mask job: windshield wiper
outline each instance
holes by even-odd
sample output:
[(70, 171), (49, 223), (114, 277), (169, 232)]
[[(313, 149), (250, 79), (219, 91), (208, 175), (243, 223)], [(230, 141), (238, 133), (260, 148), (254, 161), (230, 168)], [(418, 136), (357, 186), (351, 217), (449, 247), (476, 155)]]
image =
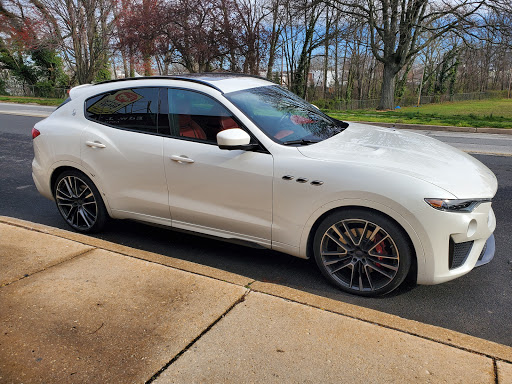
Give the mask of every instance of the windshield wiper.
[(286, 145), (295, 145), (293, 144), (307, 145), (317, 143), (320, 141), (316, 140), (300, 139), (298, 140), (294, 140), (286, 141), (281, 144)]

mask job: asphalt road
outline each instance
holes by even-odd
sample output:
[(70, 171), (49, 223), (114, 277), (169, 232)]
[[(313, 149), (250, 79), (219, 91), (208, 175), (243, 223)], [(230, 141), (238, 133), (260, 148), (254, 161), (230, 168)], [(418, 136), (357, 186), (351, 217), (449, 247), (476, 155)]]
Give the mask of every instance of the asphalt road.
[(37, 116), (42, 118), (47, 116), (53, 112), (57, 107), (29, 104), (24, 104), (12, 103), (0, 102), (0, 113), (8, 113), (25, 116)]
[(512, 156), (512, 135), (461, 132), (452, 132), (432, 131), (414, 130), (414, 132), (424, 134), (442, 141), (462, 150), (475, 153), (488, 153)]
[[(499, 188), (493, 204), (498, 223), (496, 233), (497, 252), (493, 261), (456, 280), (436, 286), (405, 286), (383, 298), (361, 298), (343, 293), (327, 283), (312, 262), (268, 250), (256, 250), (219, 241), (127, 221), (115, 221), (98, 237), (113, 242), (221, 269), (250, 277), (256, 280), (272, 282), (338, 300), (386, 312), (410, 319), (443, 327), (512, 346), (512, 224), (512, 156), (474, 155), (498, 176)], [(31, 179), (31, 162), (33, 155), (30, 131), (37, 118), (0, 114), (0, 215), (10, 216), (69, 230), (52, 202), (39, 195)]]

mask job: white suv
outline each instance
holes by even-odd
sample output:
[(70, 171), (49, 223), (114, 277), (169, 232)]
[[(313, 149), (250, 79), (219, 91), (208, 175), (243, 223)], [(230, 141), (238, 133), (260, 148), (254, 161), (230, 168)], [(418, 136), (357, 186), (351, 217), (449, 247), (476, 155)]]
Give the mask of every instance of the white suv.
[(155, 223), (276, 250), (304, 258), (314, 257), (322, 273), (341, 289), (361, 295), (384, 294), (394, 289), (411, 273), (420, 284), (435, 284), (453, 279), (493, 259), (495, 219), (490, 203), (497, 190), (497, 182), (493, 173), (474, 158), (436, 140), (417, 134), (353, 123), (348, 124), (331, 118), (290, 92), (262, 78), (232, 74), (201, 74), (118, 80), (72, 88), (69, 99), (48, 118), (36, 124), (33, 131), (34, 145), (33, 178), (40, 193), (56, 202), (59, 211), (69, 225), (79, 232), (99, 232), (109, 217)]

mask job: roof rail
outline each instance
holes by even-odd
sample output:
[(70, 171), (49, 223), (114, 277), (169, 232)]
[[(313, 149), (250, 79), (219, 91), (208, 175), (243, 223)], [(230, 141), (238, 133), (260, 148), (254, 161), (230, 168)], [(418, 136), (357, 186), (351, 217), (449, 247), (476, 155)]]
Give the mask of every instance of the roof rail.
[(191, 78), (200, 77), (221, 77), (219, 78), (226, 77), (246, 77), (257, 78), (257, 79), (269, 81), (267, 78), (257, 75), (243, 73), (231, 72), (205, 72), (201, 73), (193, 73), (174, 75), (172, 76), (181, 77)]
[(144, 76), (129, 78), (116, 79), (103, 81), (92, 85), (97, 85), (117, 82), (128, 81), (153, 79), (178, 80), (188, 81), (208, 86), (217, 90), (222, 93), (224, 93), (220, 89), (210, 83), (203, 80), (198, 79), (194, 79), (188, 78), (169, 75), (170, 76), (164, 76), (161, 75), (157, 76)]
[(240, 73), (226, 72), (207, 72), (205, 73), (193, 73), (174, 75), (143, 76), (109, 80), (103, 81), (92, 85), (96, 85), (117, 82), (134, 80), (155, 79), (176, 80), (180, 80), (187, 81), (204, 85), (208, 86), (222, 93), (225, 93), (223, 91), (211, 83), (201, 78), (208, 77), (213, 77), (211, 78), (220, 77), (218, 78), (227, 77), (250, 77), (268, 81), (269, 80), (260, 76)]

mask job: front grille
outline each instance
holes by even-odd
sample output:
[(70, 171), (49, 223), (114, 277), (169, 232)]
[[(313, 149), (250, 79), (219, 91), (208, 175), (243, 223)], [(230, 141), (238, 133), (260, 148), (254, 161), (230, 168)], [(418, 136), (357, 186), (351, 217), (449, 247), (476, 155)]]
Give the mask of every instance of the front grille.
[(471, 250), (473, 245), (473, 241), (457, 243), (455, 243), (450, 238), (449, 261), (450, 269), (454, 269), (459, 267), (463, 265), (467, 258)]

